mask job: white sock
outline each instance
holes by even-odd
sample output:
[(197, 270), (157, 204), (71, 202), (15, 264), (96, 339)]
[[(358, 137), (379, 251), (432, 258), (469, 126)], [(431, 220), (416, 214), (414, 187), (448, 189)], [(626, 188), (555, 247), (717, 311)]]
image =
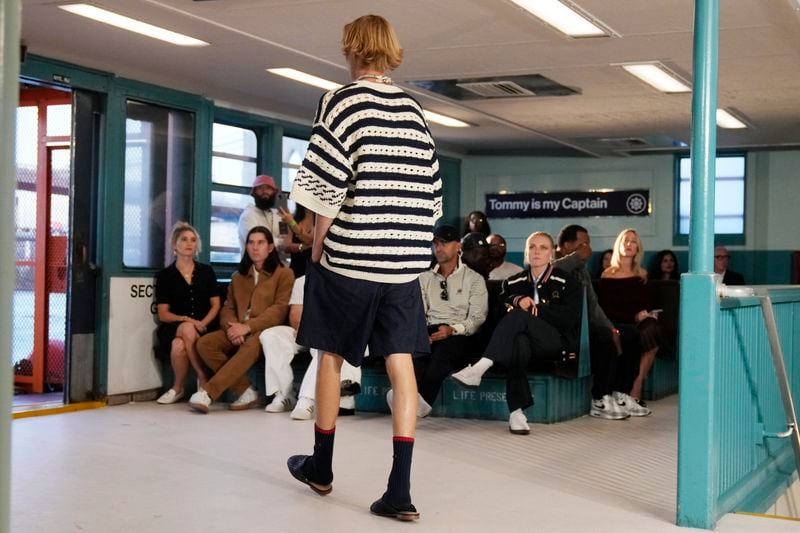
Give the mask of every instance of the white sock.
[(509, 419), (510, 423), (515, 423), (520, 425), (527, 424), (527, 418), (525, 414), (521, 408), (519, 408), (510, 413)]
[(483, 356), (478, 362), (473, 365), (473, 368), (479, 372), (481, 376), (493, 365), (493, 361)]

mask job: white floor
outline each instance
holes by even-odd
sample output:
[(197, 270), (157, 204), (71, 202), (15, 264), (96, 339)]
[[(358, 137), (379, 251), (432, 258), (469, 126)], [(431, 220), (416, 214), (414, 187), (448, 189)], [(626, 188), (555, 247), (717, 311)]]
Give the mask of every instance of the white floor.
[[(189, 412), (186, 403), (163, 407), (152, 402), (13, 421), (12, 532), (209, 532), (280, 531), (369, 532), (410, 528), (434, 532), (636, 532), (685, 531), (674, 526), (677, 400), (675, 396), (652, 404), (653, 416), (617, 422), (585, 418), (553, 425), (534, 425), (531, 436), (511, 436), (503, 422), (430, 418), (420, 421), (415, 449), (412, 494), (423, 518), (415, 525), (370, 516), (368, 505), (383, 492), (391, 460), (391, 424), (387, 416), (365, 415), (340, 419), (337, 429), (333, 494), (321, 498), (291, 478), (284, 465), (289, 454), (311, 452), (313, 423), (292, 421), (287, 414), (267, 414), (260, 410), (230, 413), (219, 406), (206, 416)], [(718, 523), (717, 532), (799, 531), (797, 522), (729, 514)]]

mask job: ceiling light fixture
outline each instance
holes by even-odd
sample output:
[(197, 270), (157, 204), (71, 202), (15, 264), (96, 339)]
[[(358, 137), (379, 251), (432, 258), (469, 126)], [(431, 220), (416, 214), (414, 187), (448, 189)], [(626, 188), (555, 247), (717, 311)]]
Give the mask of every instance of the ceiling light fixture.
[(57, 6), (62, 10), (122, 29), (181, 46), (206, 46), (210, 43), (159, 27), (87, 4), (70, 4)]
[(424, 114), (426, 118), (429, 122), (433, 122), (444, 126), (451, 127), (456, 127), (461, 128), (466, 127), (470, 127), (470, 124), (454, 118), (427, 110), (423, 110)]
[(614, 33), (594, 18), (584, 13), (572, 2), (560, 0), (510, 0), (515, 4), (532, 14), (554, 28), (571, 37), (578, 38), (607, 37)]
[(718, 127), (726, 129), (744, 129), (748, 126), (742, 121), (736, 117), (730, 112), (724, 109), (718, 108), (716, 111), (716, 123)]
[[(266, 70), (270, 73), (326, 90), (330, 90), (338, 88), (342, 86), (341, 84), (322, 78), (291, 68), (270, 68)], [(425, 110), (423, 110), (425, 116), (428, 121), (449, 127), (469, 127), (470, 124), (448, 116)]]
[(328, 80), (291, 68), (271, 68), (266, 70), (271, 73), (280, 76), (296, 81), (317, 87), (326, 90), (330, 90), (338, 88), (342, 86), (341, 84)]
[(612, 64), (612, 66), (620, 66), (628, 72), (661, 92), (668, 93), (686, 93), (691, 92), (691, 86), (684, 80), (660, 62), (654, 60), (653, 62)]

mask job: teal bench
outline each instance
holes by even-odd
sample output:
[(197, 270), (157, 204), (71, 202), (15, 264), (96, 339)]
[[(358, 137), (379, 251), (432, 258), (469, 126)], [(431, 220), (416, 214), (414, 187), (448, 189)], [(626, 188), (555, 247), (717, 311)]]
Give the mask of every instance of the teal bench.
[[(587, 307), (585, 297), (582, 304), (581, 333), (577, 378), (568, 379), (549, 374), (529, 373), (529, 383), (533, 392), (535, 404), (525, 411), (529, 421), (539, 423), (553, 423), (582, 416), (588, 413), (590, 402), (591, 379)], [(506, 400), (505, 377), (488, 372), (478, 389), (464, 387), (451, 378), (446, 378), (439, 396), (432, 406), (431, 416), (496, 420), (507, 420), (509, 416)], [(389, 413), (385, 396), (390, 387), (388, 377), (382, 369), (364, 368), (362, 376), (362, 391), (356, 398), (356, 411)]]

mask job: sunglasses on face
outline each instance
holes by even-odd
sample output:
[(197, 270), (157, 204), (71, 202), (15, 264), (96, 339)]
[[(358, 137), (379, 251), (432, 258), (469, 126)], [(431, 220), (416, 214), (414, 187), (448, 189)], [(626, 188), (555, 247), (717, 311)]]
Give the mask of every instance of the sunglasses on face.
[(715, 254), (714, 259), (718, 260), (729, 259), (729, 255), (716, 255)]
[(442, 280), (440, 283), (440, 287), (442, 290), (440, 296), (440, 297), (443, 301), (447, 301), (449, 299), (449, 295), (448, 291), (447, 282), (446, 280)]

